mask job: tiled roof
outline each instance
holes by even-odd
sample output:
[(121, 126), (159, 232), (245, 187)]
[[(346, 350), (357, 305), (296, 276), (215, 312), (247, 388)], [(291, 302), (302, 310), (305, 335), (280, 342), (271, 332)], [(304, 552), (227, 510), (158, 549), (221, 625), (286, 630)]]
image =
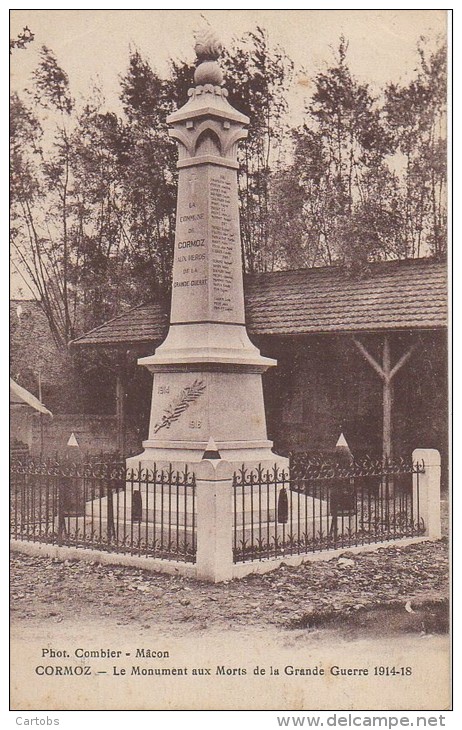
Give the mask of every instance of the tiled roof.
[(169, 318), (168, 314), (160, 304), (156, 302), (137, 306), (106, 322), (87, 333), (74, 340), (71, 345), (125, 345), (140, 343), (160, 342), (165, 336), (168, 330)]
[[(366, 274), (355, 276), (341, 267), (318, 268), (247, 275), (245, 282), (246, 319), (249, 333), (255, 335), (293, 335), (387, 330), (392, 329), (433, 329), (447, 326), (447, 268), (445, 263), (424, 259), (371, 264)], [(168, 331), (168, 315), (156, 302), (135, 307), (74, 341), (75, 345), (125, 345), (161, 341)]]
[(343, 269), (334, 267), (255, 275), (247, 288), (247, 315), (251, 331), (260, 334), (295, 334), (405, 328), (429, 328), (446, 326), (447, 320), (447, 273), (446, 264), (423, 259), (403, 262), (389, 262), (371, 265), (368, 274), (360, 278), (351, 276)]

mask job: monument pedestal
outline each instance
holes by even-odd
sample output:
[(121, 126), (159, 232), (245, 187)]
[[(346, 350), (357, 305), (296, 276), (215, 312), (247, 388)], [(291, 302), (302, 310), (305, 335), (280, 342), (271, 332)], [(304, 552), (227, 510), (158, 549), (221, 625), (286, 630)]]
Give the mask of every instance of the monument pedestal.
[(135, 460), (196, 462), (202, 459), (210, 438), (213, 439), (222, 458), (232, 462), (275, 460), (271, 450), (272, 442), (267, 439), (261, 373), (249, 366), (205, 364), (200, 367), (196, 363), (185, 370), (164, 366), (154, 372), (152, 406), (148, 439), (143, 442), (144, 453)]

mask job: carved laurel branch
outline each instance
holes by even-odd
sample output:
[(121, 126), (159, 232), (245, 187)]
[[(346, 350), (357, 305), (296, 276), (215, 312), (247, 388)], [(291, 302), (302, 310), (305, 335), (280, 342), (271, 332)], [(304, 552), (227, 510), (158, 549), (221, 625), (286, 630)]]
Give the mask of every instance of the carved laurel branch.
[(160, 421), (154, 427), (154, 434), (163, 428), (170, 428), (171, 424), (178, 420), (184, 411), (188, 409), (190, 405), (198, 399), (202, 395), (206, 388), (205, 384), (202, 380), (196, 379), (191, 385), (184, 388), (177, 401), (175, 401), (168, 406), (165, 410)]

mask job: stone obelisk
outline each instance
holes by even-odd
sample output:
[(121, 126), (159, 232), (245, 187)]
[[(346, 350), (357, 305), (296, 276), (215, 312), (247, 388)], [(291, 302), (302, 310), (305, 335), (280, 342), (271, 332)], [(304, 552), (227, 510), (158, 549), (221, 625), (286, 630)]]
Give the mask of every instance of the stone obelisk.
[(274, 463), (275, 459), (267, 436), (261, 373), (277, 362), (262, 356), (247, 335), (245, 322), (237, 179), (237, 145), (247, 134), (248, 118), (229, 104), (221, 70), (217, 62), (222, 46), (208, 29), (196, 37), (197, 66), (194, 78), (195, 86), (189, 90), (189, 100), (182, 108), (169, 116), (170, 134), (177, 142), (179, 154), (178, 165), (179, 175), (170, 326), (166, 339), (153, 355), (137, 360), (154, 374), (149, 436), (143, 443), (144, 452), (132, 461), (150, 462), (193, 463), (203, 459), (208, 445), (214, 442), (221, 458), (238, 464)]

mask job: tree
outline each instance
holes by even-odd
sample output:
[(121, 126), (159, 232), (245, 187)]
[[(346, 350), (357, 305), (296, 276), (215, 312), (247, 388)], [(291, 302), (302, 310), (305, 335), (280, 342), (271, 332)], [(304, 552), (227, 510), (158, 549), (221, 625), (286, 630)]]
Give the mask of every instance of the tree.
[[(73, 338), (75, 319), (70, 278), (71, 255), (69, 238), (70, 192), (70, 149), (69, 128), (70, 118), (74, 108), (74, 102), (70, 93), (68, 77), (58, 64), (55, 56), (51, 50), (43, 46), (40, 53), (40, 62), (34, 74), (34, 86), (33, 97), (37, 107), (55, 114), (57, 120), (51, 135), (47, 135), (35, 109), (34, 112), (14, 95), (11, 105), (12, 116), (17, 120), (11, 125), (11, 155), (13, 247), (20, 264), (27, 272), (27, 284), (39, 300), (49, 320), (51, 329), (57, 343), (61, 345)], [(31, 139), (26, 138), (28, 128), (32, 134)]]
[(262, 271), (274, 268), (277, 257), (271, 245), (270, 228), (270, 184), (272, 171), (283, 163), (285, 148), (283, 142), (288, 126), (285, 120), (287, 109), (287, 92), (292, 79), (293, 63), (282, 48), (270, 46), (267, 32), (258, 26), (254, 31), (248, 33), (225, 54), (223, 64), (226, 86), (231, 104), (250, 118), (248, 139), (242, 144), (239, 154), (239, 178), (241, 233), (245, 266), (248, 271)]
[(419, 62), (417, 77), (406, 86), (389, 83), (385, 93), (386, 100), (385, 109), (388, 126), (393, 136), (396, 148), (405, 159), (405, 170), (403, 184), (403, 218), (407, 255), (419, 257), (426, 252), (441, 257), (446, 253), (447, 230), (446, 195), (446, 141), (445, 137), (446, 115), (447, 74), (446, 65), (447, 50), (444, 44), (433, 52), (429, 52), (422, 38), (418, 46)]
[(305, 265), (344, 263), (351, 265), (363, 265), (370, 259), (387, 257), (390, 253), (388, 231), (397, 228), (393, 204), (396, 182), (385, 164), (386, 157), (392, 152), (392, 140), (384, 127), (381, 111), (367, 84), (361, 84), (352, 76), (347, 63), (348, 42), (341, 37), (335, 64), (317, 75), (314, 81), (315, 90), (306, 111), (307, 119), (303, 126), (293, 132), (295, 147), (293, 171), (304, 191), (304, 229), (302, 233), (302, 249), (305, 253)]
[(11, 102), (11, 163), (12, 239), (13, 263), (45, 313), (56, 343), (62, 347), (75, 337), (77, 332), (94, 326), (115, 313), (126, 299), (127, 278), (122, 274), (127, 258), (125, 249), (123, 200), (119, 180), (119, 151), (123, 147), (122, 132), (116, 115), (101, 112), (103, 100), (97, 92), (79, 113), (70, 92), (68, 78), (51, 51), (44, 47), (41, 52), (40, 63), (34, 75), (34, 87), (28, 94), (36, 101), (33, 110), (15, 94)]
[(79, 329), (89, 329), (117, 313), (123, 305), (132, 302), (132, 289), (130, 275), (130, 236), (126, 233), (127, 221), (127, 205), (121, 180), (120, 168), (128, 163), (122, 159), (126, 136), (120, 120), (113, 112), (102, 112), (103, 100), (96, 94), (93, 102), (87, 102), (79, 116), (71, 138), (72, 189), (73, 201), (70, 232), (73, 253), (72, 284), (76, 292)]
[[(167, 299), (170, 292), (176, 205), (176, 146), (168, 137), (167, 115), (187, 101), (187, 91), (193, 83), (194, 66), (173, 60), (168, 78), (161, 78), (136, 49), (130, 53), (128, 69), (121, 79), (122, 118), (104, 109), (104, 98), (97, 88), (82, 108), (76, 108), (67, 77), (50, 48), (42, 47), (31, 90), (22, 99), (16, 94), (11, 103), (12, 248), (17, 269), (46, 314), (55, 340), (62, 347), (80, 331), (94, 326), (124, 307), (150, 297)], [(243, 48), (224, 58), (232, 101), (251, 117), (251, 138), (243, 152), (240, 180), (243, 246), (249, 270), (271, 268), (278, 263), (278, 254), (271, 249), (269, 183), (278, 150), (282, 147), (283, 117), (286, 107), (285, 94), (292, 65), (283, 52), (269, 47), (265, 31), (259, 29), (245, 37)]]
[(35, 37), (35, 35), (26, 25), (21, 32), (14, 39), (10, 38), (9, 44), (10, 50), (10, 55), (15, 48), (22, 49), (26, 48), (27, 44), (33, 41)]
[[(39, 300), (48, 319), (53, 336), (58, 345), (64, 344), (71, 335), (72, 327), (70, 320), (69, 291), (67, 276), (67, 261), (68, 253), (55, 238), (56, 230), (54, 226), (59, 207), (59, 227), (67, 228), (66, 149), (61, 140), (53, 147), (52, 157), (48, 158), (45, 149), (46, 139), (38, 116), (14, 93), (10, 106), (11, 117), (10, 134), (11, 236), (13, 263), (33, 295)], [(50, 204), (51, 198), (59, 202), (57, 207)]]
[(42, 147), (43, 130), (37, 117), (21, 100), (17, 94), (13, 94), (10, 101), (10, 186), (11, 216), (10, 235), (13, 264), (34, 296), (40, 301), (50, 324), (50, 328), (57, 343), (62, 343), (60, 322), (56, 310), (59, 306), (55, 300), (61, 298), (55, 285), (57, 260), (53, 247), (45, 244), (35, 213), (36, 207), (40, 208), (44, 198), (44, 193), (40, 178), (41, 163), (43, 154)]
[(313, 265), (317, 257), (312, 252), (312, 243), (306, 231), (305, 219), (306, 192), (295, 165), (284, 168), (280, 168), (271, 175), (270, 182), (269, 223), (268, 233), (272, 255), (272, 269), (288, 268), (292, 269)]
[[(173, 109), (172, 82), (161, 79), (152, 69), (147, 61), (143, 59), (138, 51), (134, 51), (130, 57), (128, 72), (121, 79), (121, 94), (126, 120), (123, 124), (124, 134), (124, 144), (122, 153), (126, 163), (121, 165), (121, 179), (123, 192), (127, 202), (127, 224), (131, 242), (131, 265), (133, 277), (143, 277), (144, 285), (152, 296), (165, 297), (170, 290), (175, 224), (176, 194), (176, 147), (169, 137), (166, 118)], [(150, 275), (146, 282), (146, 270)]]

